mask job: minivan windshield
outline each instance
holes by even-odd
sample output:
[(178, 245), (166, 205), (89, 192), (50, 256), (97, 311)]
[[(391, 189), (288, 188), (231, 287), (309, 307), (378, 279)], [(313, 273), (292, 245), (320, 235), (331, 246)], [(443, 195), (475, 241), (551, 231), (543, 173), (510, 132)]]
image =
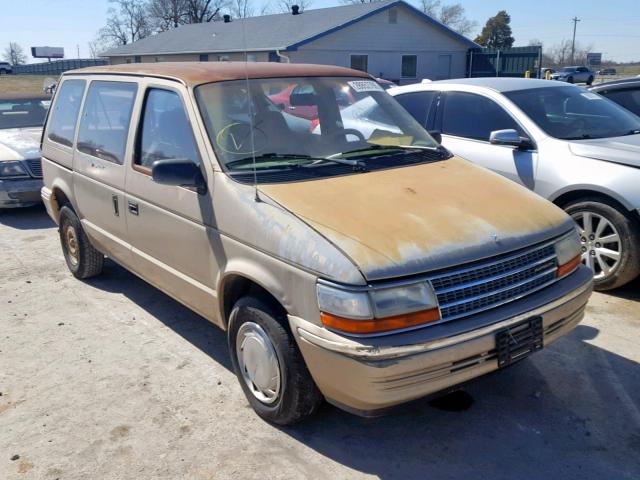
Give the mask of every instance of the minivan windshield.
[(228, 81), (206, 84), (196, 88), (196, 99), (205, 123), (211, 143), (222, 166), (230, 173), (241, 173), (255, 170), (256, 176), (276, 170), (305, 168), (316, 173), (314, 178), (341, 173), (347, 165), (351, 170), (364, 171), (380, 167), (380, 162), (389, 167), (448, 158), (448, 154), (429, 135), (378, 83), (371, 79), (354, 77), (292, 77)]
[(558, 87), (557, 86), (506, 92), (504, 94), (522, 110), (544, 131), (552, 137), (565, 140), (573, 140), (606, 138), (640, 134), (640, 118), (611, 101), (597, 94), (575, 86), (566, 86)]

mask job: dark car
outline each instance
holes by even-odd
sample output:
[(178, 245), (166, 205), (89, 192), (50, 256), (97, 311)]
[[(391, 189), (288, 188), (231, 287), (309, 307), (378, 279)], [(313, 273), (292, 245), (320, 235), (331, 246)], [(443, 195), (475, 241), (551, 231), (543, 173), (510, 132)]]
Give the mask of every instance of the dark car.
[(597, 72), (597, 74), (602, 76), (613, 75), (617, 75), (617, 72), (615, 68), (606, 68)]
[(12, 69), (12, 65), (7, 62), (0, 62), (0, 75), (5, 74), (11, 74), (13, 70)]
[(640, 116), (640, 78), (636, 77), (608, 82), (599, 84), (590, 88), (590, 90), (604, 96), (613, 101), (637, 115)]

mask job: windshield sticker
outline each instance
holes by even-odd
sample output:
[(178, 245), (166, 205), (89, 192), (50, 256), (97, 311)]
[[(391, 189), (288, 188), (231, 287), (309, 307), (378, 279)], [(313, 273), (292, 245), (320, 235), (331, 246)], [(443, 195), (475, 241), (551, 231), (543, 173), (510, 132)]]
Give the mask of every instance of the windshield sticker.
[(590, 100), (600, 100), (604, 98), (599, 95), (591, 92), (585, 92), (581, 93), (581, 96)]
[(366, 92), (381, 92), (385, 90), (376, 82), (372, 80), (356, 80), (354, 81), (349, 81), (348, 84), (354, 91), (359, 93)]

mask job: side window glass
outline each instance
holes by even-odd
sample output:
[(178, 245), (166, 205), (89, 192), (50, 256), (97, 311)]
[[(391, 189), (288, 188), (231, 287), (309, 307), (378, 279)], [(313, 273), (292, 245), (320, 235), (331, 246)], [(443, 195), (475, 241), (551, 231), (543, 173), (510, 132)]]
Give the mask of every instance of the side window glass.
[(437, 92), (435, 91), (425, 91), (423, 92), (414, 92), (395, 96), (395, 98), (413, 117), (421, 126), (425, 127), (426, 123), (432, 104)]
[(607, 92), (605, 96), (639, 116), (640, 116), (640, 89), (635, 90), (622, 90)]
[(150, 169), (155, 161), (165, 159), (187, 159), (199, 164), (200, 160), (195, 143), (191, 127), (179, 95), (174, 91), (159, 89), (150, 89), (147, 93), (138, 136), (138, 148), (135, 163)]
[(56, 95), (55, 105), (48, 122), (48, 138), (53, 141), (68, 146), (72, 146), (75, 134), (77, 119), (86, 84), (86, 80), (67, 80), (63, 82)]
[(442, 129), (444, 134), (473, 139), (488, 141), (493, 130), (514, 129), (522, 135), (522, 130), (512, 117), (500, 106), (491, 99), (474, 94), (463, 92), (447, 92), (442, 121)]
[(119, 164), (123, 163), (132, 110), (137, 88), (135, 83), (103, 81), (93, 81), (89, 88), (81, 119), (77, 145), (78, 151), (109, 161)]

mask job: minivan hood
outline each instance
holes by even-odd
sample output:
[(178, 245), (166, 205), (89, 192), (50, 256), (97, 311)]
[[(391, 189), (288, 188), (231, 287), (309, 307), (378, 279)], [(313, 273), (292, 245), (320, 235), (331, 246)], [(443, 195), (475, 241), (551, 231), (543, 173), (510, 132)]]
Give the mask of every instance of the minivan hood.
[(570, 150), (574, 155), (622, 164), (640, 168), (640, 134), (609, 138), (587, 140), (573, 141), (569, 143)]
[(42, 127), (30, 127), (26, 128), (22, 128), (0, 129), (0, 161), (11, 160), (19, 160), (40, 158), (40, 139), (42, 131)]
[(426, 272), (481, 259), (521, 248), (561, 234), (573, 228), (573, 223), (564, 212), (547, 201), (509, 180), (459, 158), (415, 166), (342, 176), (313, 181), (259, 186), (262, 192), (307, 223), (348, 256), (359, 268), (367, 280), (378, 280)]

